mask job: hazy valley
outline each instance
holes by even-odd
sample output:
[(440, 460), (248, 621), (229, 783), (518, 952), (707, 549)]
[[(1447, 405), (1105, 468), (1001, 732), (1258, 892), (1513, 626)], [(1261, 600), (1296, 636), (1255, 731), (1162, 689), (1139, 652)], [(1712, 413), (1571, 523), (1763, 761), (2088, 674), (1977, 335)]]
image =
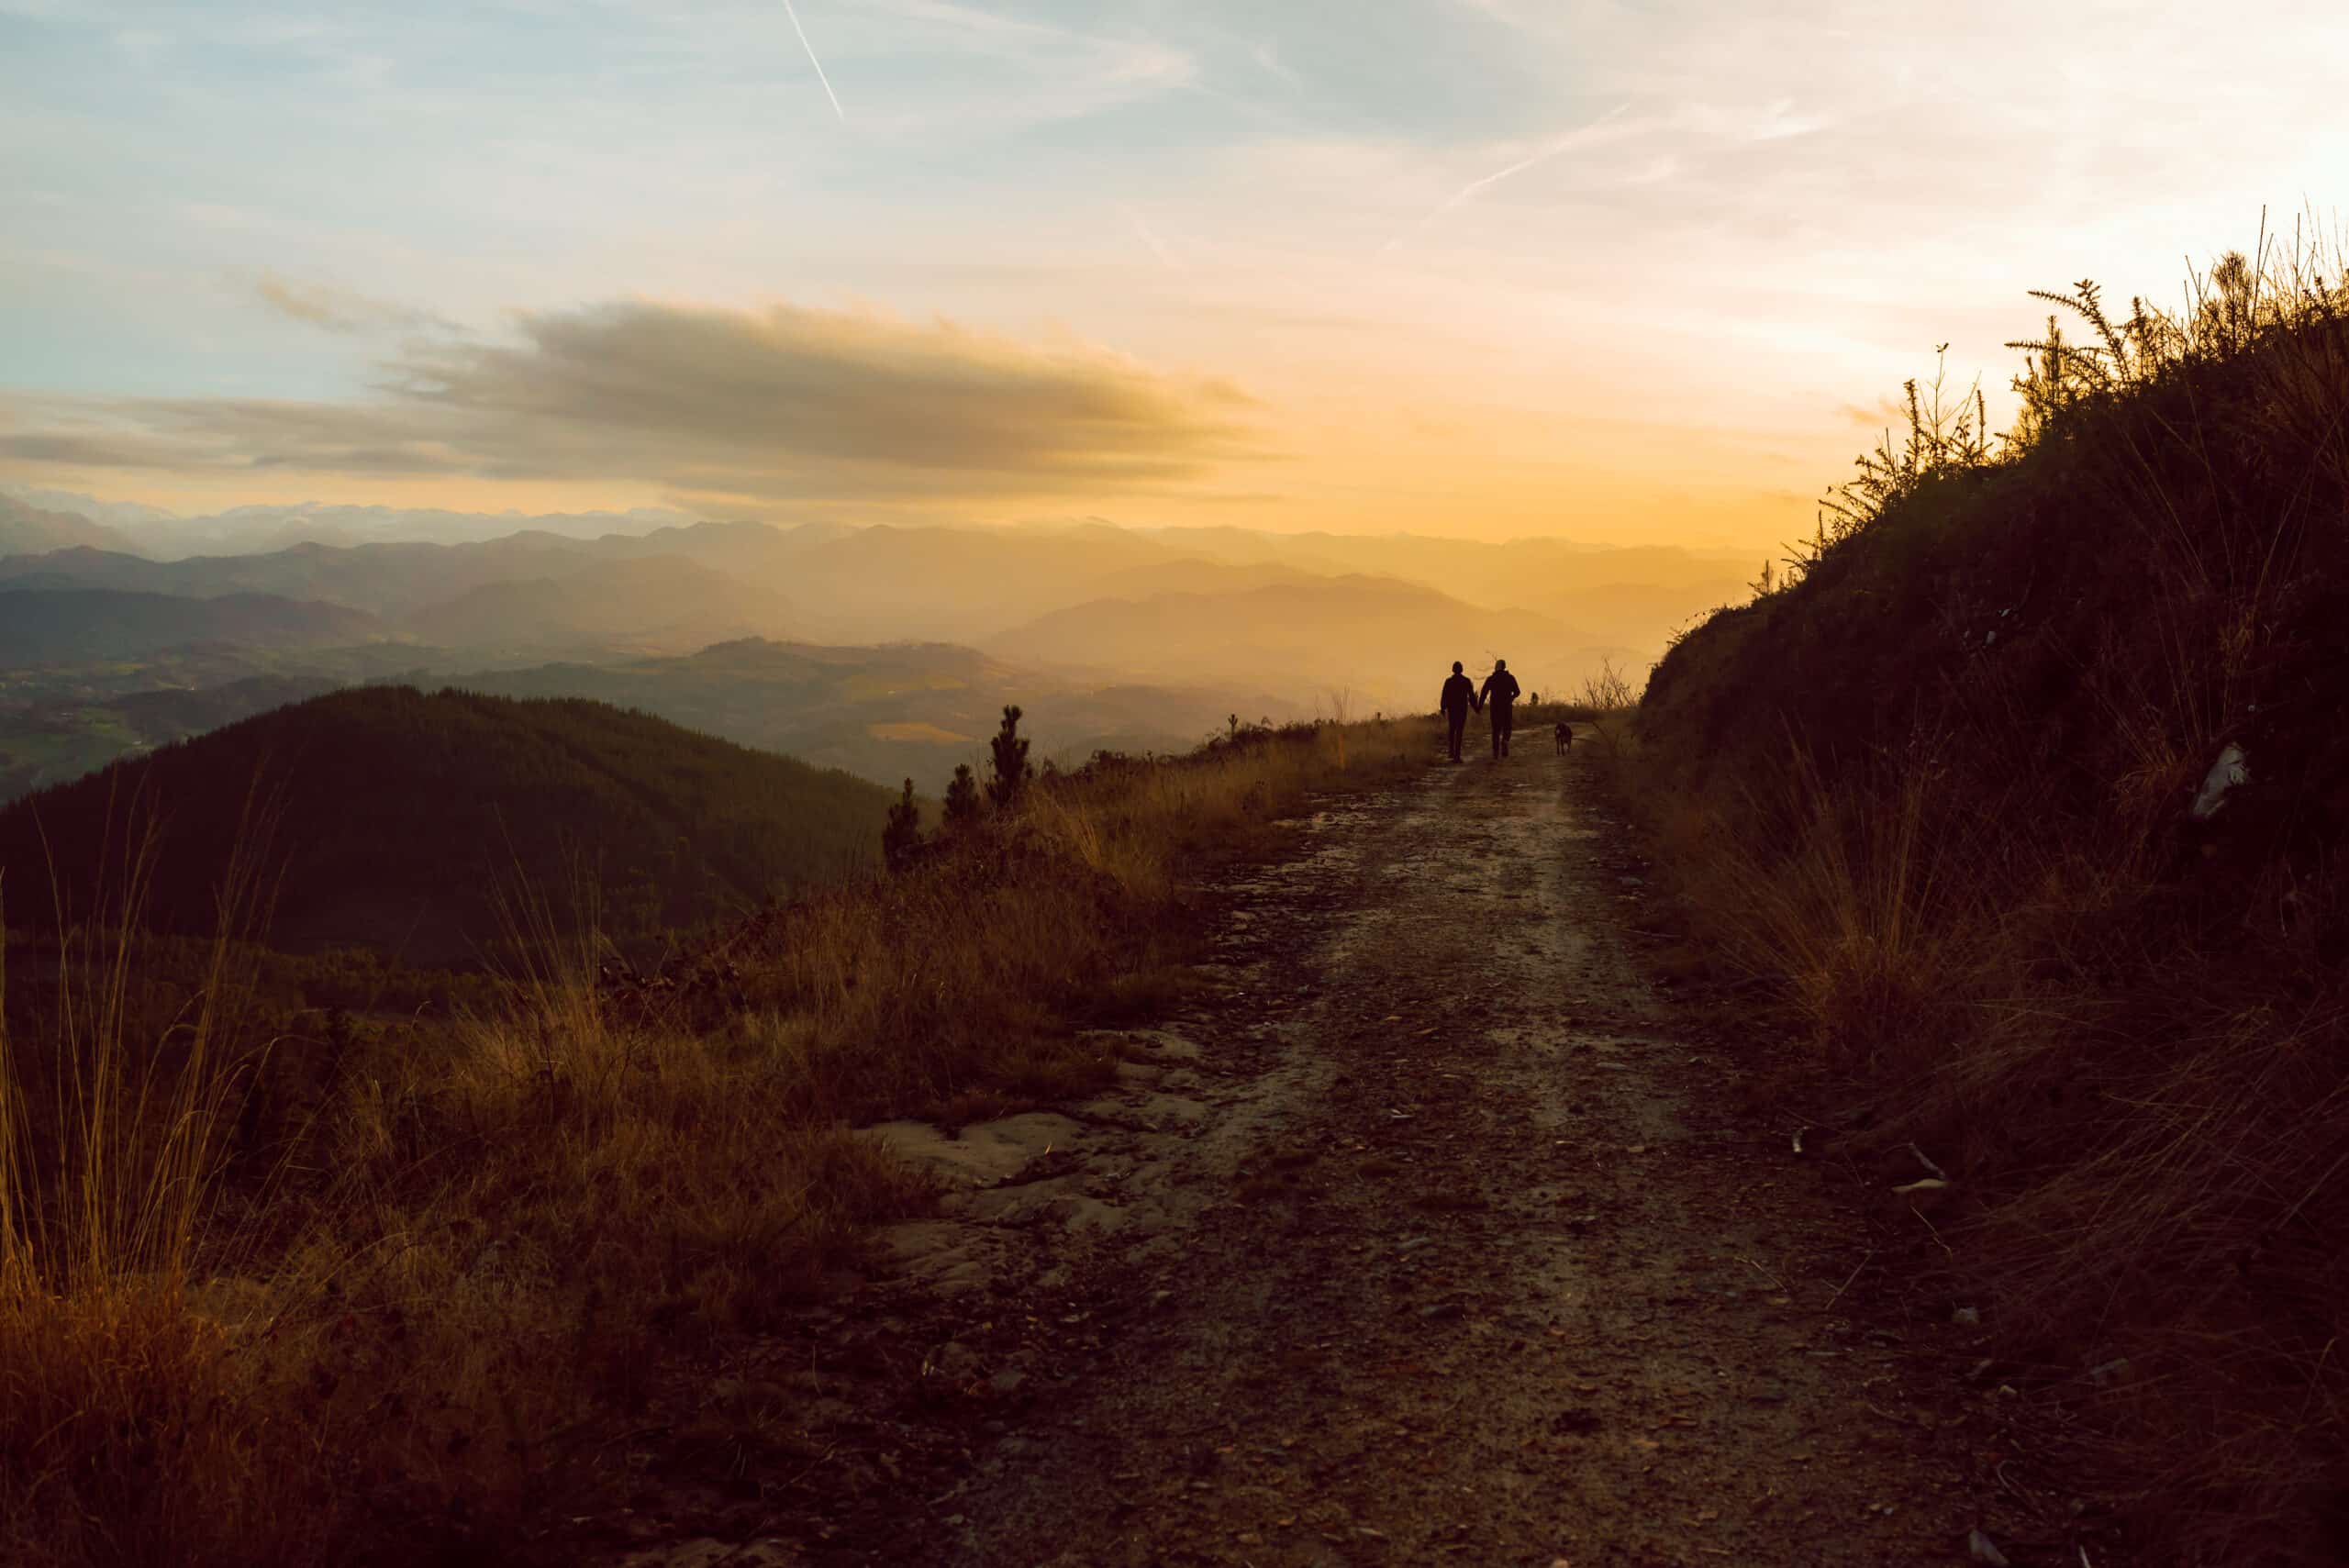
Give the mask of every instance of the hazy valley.
[[(1178, 751), (1241, 720), (1426, 710), (1450, 662), (1508, 659), (1531, 690), (1568, 690), (1602, 665), (1642, 671), (1690, 618), (1738, 595), (1749, 567), (1687, 551), (1193, 529), (1134, 530), (1092, 522), (988, 529), (699, 522), (640, 514), (629, 531), (588, 532), (612, 517), (543, 518), (502, 534), (507, 518), (347, 508), (281, 509), (262, 517), (104, 523), (105, 505), (44, 492), (40, 509), (12, 500), (0, 587), (0, 797), (61, 782), (112, 758), (253, 712), (273, 695), (382, 680), (617, 702), (721, 737), (931, 792), (982, 744), (1006, 703), (1027, 706), (1040, 756), (1070, 764), (1097, 751)], [(279, 539), (295, 519), (346, 518), (280, 548), (229, 554), (205, 546)]]

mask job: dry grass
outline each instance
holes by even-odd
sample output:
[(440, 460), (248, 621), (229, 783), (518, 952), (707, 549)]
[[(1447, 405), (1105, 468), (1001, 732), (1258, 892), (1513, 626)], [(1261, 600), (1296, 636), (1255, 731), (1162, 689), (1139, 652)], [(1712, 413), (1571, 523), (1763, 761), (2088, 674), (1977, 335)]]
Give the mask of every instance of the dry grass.
[[(2349, 1496), (2340, 1338), (2349, 1328), (2349, 1242), (2335, 1194), (2349, 1167), (2349, 970), (2343, 966), (2349, 891), (2339, 873), (2337, 615), (2349, 569), (2340, 526), (2349, 514), (2349, 331), (2338, 286), (2289, 258), (2221, 263), (2180, 317), (2138, 306), (2114, 322), (2087, 284), (2053, 298), (2084, 327), (2085, 347), (2052, 329), (2028, 345), (2024, 426), (1993, 456), (1976, 422), (1951, 438), (1924, 415), (1907, 449), (1878, 453), (1788, 582), (1687, 639), (1650, 686), (1630, 798), (1649, 807), (1687, 914), (1712, 952), (1801, 1025), (1882, 1139), (1923, 1140), (1972, 1196), (1943, 1229), (2010, 1359), (2038, 1364), (2043, 1392), (2093, 1418), (2107, 1485), (2161, 1554), (2213, 1562), (2341, 1561)], [(2210, 825), (2184, 811), (2222, 742), (2247, 746), (2256, 783)], [(2085, 1370), (2120, 1358), (2131, 1375), (2092, 1386)]]
[[(408, 1560), (486, 1550), (543, 1503), (569, 1463), (655, 1393), (662, 1374), (807, 1296), (875, 1221), (919, 1210), (927, 1185), (850, 1129), (857, 1119), (918, 1108), (962, 1115), (1085, 1090), (1112, 1065), (1078, 1030), (1180, 991), (1190, 890), (1218, 862), (1271, 852), (1310, 795), (1415, 769), (1433, 749), (1425, 725), (1368, 724), (1238, 737), (1186, 760), (1114, 762), (1036, 784), (1026, 806), (897, 877), (849, 886), (755, 918), (678, 968), (685, 983), (653, 993), (599, 983), (593, 940), (556, 943), (543, 908), (516, 898), (512, 921), (534, 965), (507, 978), (505, 1005), (458, 1021), (430, 1051), (376, 1051), (355, 1062), (261, 1173), (222, 1187), (223, 1147), (251, 1066), (212, 1051), (237, 980), (223, 968), (169, 1040), (126, 1033), (138, 881), (131, 877), (50, 1040), (0, 1043), (0, 1556), (39, 1563), (332, 1562), (392, 1539)], [(28, 1116), (23, 1089), (65, 1085), (61, 1116)]]

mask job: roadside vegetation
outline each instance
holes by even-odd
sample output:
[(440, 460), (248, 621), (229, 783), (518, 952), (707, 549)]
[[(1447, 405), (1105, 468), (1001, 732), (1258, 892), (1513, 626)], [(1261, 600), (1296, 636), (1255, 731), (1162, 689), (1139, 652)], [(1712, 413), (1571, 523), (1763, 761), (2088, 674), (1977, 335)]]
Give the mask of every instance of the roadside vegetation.
[(924, 831), (909, 788), (890, 833), (895, 869), (770, 906), (654, 965), (634, 966), (544, 888), (508, 890), (510, 971), (442, 991), (446, 1018), (329, 1011), (300, 1031), (262, 1008), (272, 956), (252, 943), (273, 884), (254, 856), (231, 857), (214, 884), (218, 939), (168, 947), (194, 979), (157, 994), (139, 964), (161, 949), (139, 929), (168, 846), (135, 823), (111, 842), (104, 898), (61, 930), (6, 950), (39, 969), (0, 1030), (0, 1560), (36, 1564), (503, 1561), (521, 1530), (642, 1405), (661, 1376), (809, 1296), (874, 1223), (923, 1209), (927, 1188), (852, 1128), (907, 1112), (959, 1121), (1106, 1082), (1113, 1048), (1085, 1030), (1145, 1014), (1185, 983), (1201, 880), (1219, 865), (1272, 852), (1316, 793), (1365, 787), (1422, 766), (1433, 745), (1424, 722), (1243, 728), (1182, 759), (1098, 758), (1081, 771), (1032, 773), (1008, 711), (992, 773), (951, 825)]
[(1729, 983), (1790, 1018), (1813, 1044), (1802, 1081), (1857, 1085), (1851, 1148), (1925, 1146), (1957, 1183), (1957, 1202), (1930, 1221), (1982, 1310), (1998, 1375), (2068, 1415), (2111, 1496), (2154, 1553), (2211, 1562), (2339, 1562), (2349, 1547), (2349, 1385), (2341, 1348), (2349, 1327), (2349, 881), (2343, 864), (2349, 778), (2349, 302), (2328, 259), (2266, 244), (2195, 279), (2182, 309), (2110, 306), (2091, 283), (2045, 295), (2054, 315), (2027, 342), (2015, 428), (1994, 439), (1981, 397), (1909, 385), (1905, 423), (1829, 497), (1816, 537), (1673, 649), (1647, 685), (1626, 792), (1650, 814), (1687, 915)]

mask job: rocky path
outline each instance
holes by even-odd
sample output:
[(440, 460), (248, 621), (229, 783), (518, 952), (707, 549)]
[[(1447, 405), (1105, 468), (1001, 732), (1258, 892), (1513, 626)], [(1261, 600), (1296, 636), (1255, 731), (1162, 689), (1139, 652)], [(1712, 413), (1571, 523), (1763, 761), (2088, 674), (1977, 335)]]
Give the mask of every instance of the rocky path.
[(1723, 1018), (1678, 1010), (1631, 959), (1644, 893), (1622, 832), (1594, 802), (1578, 759), (1528, 756), (1444, 770), (1317, 819), (1304, 852), (1231, 887), (1208, 995), (1165, 1029), (1121, 1036), (1121, 1091), (1097, 1103), (959, 1130), (900, 1124), (883, 1132), (952, 1184), (943, 1216), (892, 1234), (894, 1266), (746, 1377), (834, 1420), (805, 1439), (811, 1467), (761, 1484), (758, 1535), (640, 1551), (635, 1562), (833, 1562), (1035, 1565), (1922, 1563), (1966, 1562), (1978, 1502), (1971, 1485), (1982, 1395), (1943, 1370), (1971, 1354), (1944, 1302), (1902, 1316), (1870, 1275), (1865, 1191), (1742, 1114), (1729, 1087), (1739, 1042)]

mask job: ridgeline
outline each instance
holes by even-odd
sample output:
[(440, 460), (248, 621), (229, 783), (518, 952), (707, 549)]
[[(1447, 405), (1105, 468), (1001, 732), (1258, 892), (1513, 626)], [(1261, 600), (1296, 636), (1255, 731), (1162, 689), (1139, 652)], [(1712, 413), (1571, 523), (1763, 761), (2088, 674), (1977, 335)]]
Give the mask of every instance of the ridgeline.
[(362, 944), (429, 964), (469, 963), (529, 909), (565, 930), (589, 921), (621, 941), (687, 928), (876, 865), (888, 795), (864, 782), (586, 700), (515, 700), (458, 692), (374, 687), (326, 694), (124, 762), (0, 809), (0, 858), (16, 920), (88, 911), (126, 886), (127, 855), (152, 851), (139, 923), (167, 933), (211, 934), (229, 866), (239, 858), (272, 880), (273, 914), (259, 935), (289, 951)]

